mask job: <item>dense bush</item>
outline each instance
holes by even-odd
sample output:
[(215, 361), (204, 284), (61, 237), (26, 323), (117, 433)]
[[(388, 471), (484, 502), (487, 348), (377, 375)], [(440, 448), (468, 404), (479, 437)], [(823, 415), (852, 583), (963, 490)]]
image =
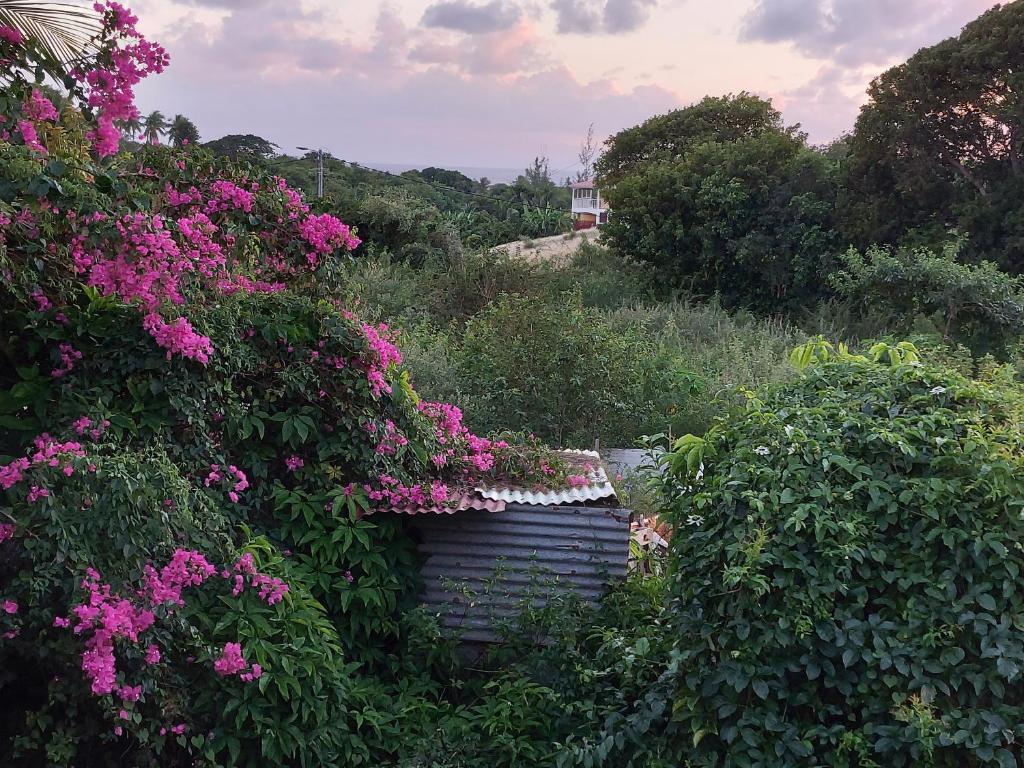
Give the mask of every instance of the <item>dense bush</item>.
[[(654, 266), (661, 278), (704, 297), (719, 294), (727, 307), (746, 306), (765, 313), (793, 310), (822, 297), (826, 286), (821, 276), (837, 243), (833, 220), (835, 201), (834, 168), (828, 157), (807, 147), (804, 136), (782, 125), (781, 116), (766, 102), (761, 102), (757, 127), (734, 132), (701, 121), (708, 100), (610, 138), (608, 156), (619, 156), (622, 142), (630, 146), (639, 132), (658, 126), (670, 134), (649, 140), (651, 145), (634, 153), (640, 158), (608, 171), (615, 184), (606, 192), (613, 212), (603, 234), (619, 252)], [(751, 97), (738, 97), (717, 107), (736, 123), (744, 126), (749, 118)], [(699, 125), (699, 137), (690, 134)]]
[[(315, 212), (283, 180), (197, 150), (175, 151), (158, 147), (118, 155), (114, 121), (133, 117), (130, 85), (166, 63), (162, 50), (139, 38), (129, 13), (113, 2), (106, 7), (96, 60), (83, 59), (81, 78), (62, 113), (29, 81), (36, 44), (5, 28), (0, 40), (9, 87), (0, 103), (11, 131), (0, 136), (0, 352), (6, 364), (0, 374), (0, 761), (20, 765), (328, 765), (393, 762), (407, 744), (391, 742), (400, 716), (384, 673), (401, 665), (402, 611), (416, 596), (417, 566), (413, 539), (389, 508), (447, 503), (482, 478), (535, 481), (541, 457), (558, 473), (560, 462), (544, 449), (477, 438), (464, 427), (457, 407), (421, 400), (398, 368), (402, 358), (389, 327), (362, 321), (339, 300), (342, 264), (360, 241), (340, 219)], [(78, 113), (73, 104), (88, 102), (99, 114)]]
[(1019, 339), (1024, 328), (1024, 295), (1021, 280), (1008, 275), (989, 262), (973, 265), (959, 263), (955, 260), (961, 243), (956, 242), (947, 246), (941, 254), (922, 249), (903, 249), (895, 252), (874, 246), (863, 255), (852, 249), (841, 260), (842, 268), (829, 277), (834, 289), (863, 315), (889, 316), (889, 324), (895, 332), (908, 332), (916, 320), (924, 319), (932, 322), (944, 339), (967, 346), (979, 354), (992, 352), (1006, 355), (1008, 347)]
[(946, 369), (921, 364), (911, 346), (877, 346), (870, 360), (819, 344), (806, 347), (794, 359), (807, 366), (800, 380), (751, 401), (747, 411), (716, 426), (703, 438), (682, 437), (671, 457), (671, 514), (677, 528), (672, 544), (676, 664), (679, 670), (672, 719), (692, 734), (691, 765), (951, 766), (1017, 765), (1024, 713), (1020, 684), (1024, 653), (1020, 624), (1024, 481), (1021, 393), (1008, 372), (996, 368), (988, 381), (974, 381)]
[(498, 299), (468, 322), (460, 354), (460, 382), (468, 397), (463, 401), (470, 421), (479, 428), (495, 429), (502, 425), (527, 425), (538, 435), (561, 445), (588, 446), (599, 437), (627, 442), (689, 395), (686, 377), (673, 368), (674, 361), (658, 356), (656, 346), (636, 329), (613, 329), (598, 311), (583, 308), (578, 296), (567, 294), (555, 302), (507, 296)]

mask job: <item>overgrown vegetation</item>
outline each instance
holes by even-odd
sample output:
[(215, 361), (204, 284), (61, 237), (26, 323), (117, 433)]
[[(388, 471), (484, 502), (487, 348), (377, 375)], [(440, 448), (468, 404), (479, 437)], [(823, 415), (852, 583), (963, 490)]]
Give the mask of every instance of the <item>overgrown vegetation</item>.
[[(288, 182), (310, 188), (316, 157), (282, 158), (265, 138), (237, 133), (197, 147), (199, 131), (185, 116), (138, 115), (130, 87), (168, 64), (163, 50), (138, 36), (133, 15), (111, 1), (86, 36), (64, 40), (84, 57), (68, 78), (54, 41), (1, 25), (0, 168), (0, 526), (0, 761), (14, 765), (266, 766), (385, 765), (407, 768), (710, 768), (714, 766), (1018, 766), (1024, 641), (1019, 593), (1024, 517), (1024, 440), (1019, 373), (1022, 297), (1016, 252), (1020, 165), (1019, 38), (1024, 3), (993, 9), (964, 32), (879, 78), (852, 137), (817, 150), (767, 102), (747, 94), (705, 100), (614, 136), (598, 166), (615, 207), (604, 246), (583, 245), (567, 262), (536, 263), (489, 250), (493, 243), (563, 230), (567, 195), (539, 157), (514, 185), (495, 185), (435, 167), (391, 177), (327, 157), (327, 195), (309, 203)], [(633, 479), (627, 498), (672, 525), (670, 549), (590, 607), (538, 584), (542, 608), (526, 599), (498, 645), (472, 653), (417, 605), (420, 557), (402, 508), (445, 510), (476, 482), (540, 485), (567, 481), (567, 465), (529, 433), (555, 445), (620, 447), (638, 440), (665, 451), (657, 472)], [(119, 148), (118, 129), (147, 142)], [(37, 69), (65, 90), (35, 83)]]

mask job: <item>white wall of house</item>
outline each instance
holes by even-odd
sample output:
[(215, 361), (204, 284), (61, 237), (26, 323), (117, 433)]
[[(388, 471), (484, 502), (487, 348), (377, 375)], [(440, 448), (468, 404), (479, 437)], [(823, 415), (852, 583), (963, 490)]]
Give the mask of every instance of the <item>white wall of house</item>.
[(601, 198), (599, 189), (572, 189), (571, 213), (592, 213), (596, 214), (601, 211), (606, 211), (608, 207), (606, 202)]

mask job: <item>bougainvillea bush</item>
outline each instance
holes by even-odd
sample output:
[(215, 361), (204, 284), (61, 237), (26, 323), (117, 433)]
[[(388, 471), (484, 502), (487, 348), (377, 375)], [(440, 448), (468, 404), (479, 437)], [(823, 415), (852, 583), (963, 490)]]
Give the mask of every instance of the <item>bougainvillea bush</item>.
[(976, 381), (924, 360), (905, 342), (893, 347), (878, 344), (870, 355), (855, 355), (820, 344), (809, 345), (794, 357), (806, 369), (801, 379), (751, 403), (744, 414), (727, 419), (702, 438), (682, 437), (671, 457), (670, 495), (676, 531), (672, 541), (676, 680), (671, 713), (692, 766), (803, 766), (1019, 766), (1024, 718), (1024, 602), (1019, 584), (1024, 566), (1024, 442), (1020, 389), (1009, 369), (993, 369)]
[(165, 52), (136, 33), (134, 16), (115, 2), (96, 6), (103, 23), (92, 49), (62, 77), (63, 107), (32, 75), (42, 56), (36, 43), (12, 28), (0, 28), (0, 240), (0, 747), (0, 762), (21, 765), (357, 764), (371, 759), (386, 730), (359, 673), (385, 664), (402, 631), (401, 612), (416, 593), (416, 551), (398, 516), (378, 513), (411, 506), (443, 508), (480, 479), (543, 479), (563, 471), (538, 445), (477, 437), (464, 428), (458, 407), (420, 400), (399, 368), (402, 357), (389, 328), (364, 322), (336, 300), (339, 265), (359, 245), (358, 235), (333, 216), (313, 210), (281, 180), (195, 151), (148, 147), (139, 154), (118, 153), (117, 122), (136, 117), (131, 86), (167, 65)]

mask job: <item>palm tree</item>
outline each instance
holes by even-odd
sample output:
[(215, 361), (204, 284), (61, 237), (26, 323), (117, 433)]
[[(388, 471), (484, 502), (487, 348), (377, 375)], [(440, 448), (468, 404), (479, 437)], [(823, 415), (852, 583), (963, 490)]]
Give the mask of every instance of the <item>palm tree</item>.
[(150, 144), (159, 144), (159, 140), (162, 135), (166, 134), (168, 127), (168, 122), (166, 118), (158, 109), (145, 116), (142, 122), (143, 137), (146, 142)]
[(174, 147), (179, 148), (187, 144), (194, 145), (198, 143), (200, 137), (197, 127), (190, 119), (185, 116), (180, 114), (176, 114), (169, 127), (168, 134)]
[(142, 124), (138, 117), (134, 117), (123, 121), (118, 121), (117, 126), (121, 132), (127, 136), (132, 141), (138, 141), (142, 130)]
[(44, 69), (59, 80), (66, 73), (66, 64), (96, 49), (96, 38), (102, 27), (102, 17), (89, 9), (72, 2), (40, 2), (33, 0), (0, 0), (0, 26), (9, 26), (21, 32), (24, 37), (34, 39), (44, 60), (43, 65)]

